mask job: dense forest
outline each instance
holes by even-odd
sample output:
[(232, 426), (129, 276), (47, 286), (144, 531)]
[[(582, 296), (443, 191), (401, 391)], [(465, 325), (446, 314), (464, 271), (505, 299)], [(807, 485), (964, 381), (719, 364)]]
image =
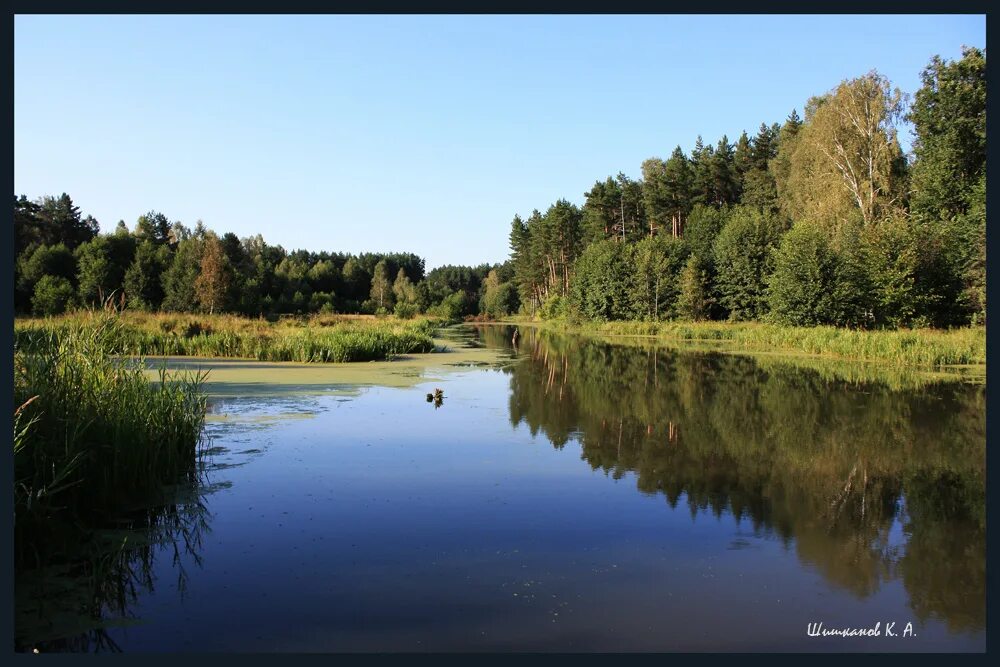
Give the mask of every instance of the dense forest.
[[(96, 220), (83, 216), (68, 194), (31, 201), (23, 195), (14, 200), (15, 248), (15, 307), (18, 312), (40, 315), (58, 314), (72, 307), (97, 305), (110, 298), (139, 310), (230, 312), (251, 316), (324, 312), (391, 313), (407, 318), (418, 312), (431, 312), (451, 319), (479, 313), (486, 294), (505, 272), (503, 265), (444, 266), (425, 273), (424, 260), (413, 253), (364, 253), (357, 255), (299, 250), (288, 252), (280, 246), (270, 245), (259, 235), (241, 239), (231, 232), (220, 236), (198, 222), (193, 230), (155, 210), (140, 216), (132, 230), (121, 220), (113, 233), (99, 234)], [(515, 303), (504, 310), (517, 309)]]
[[(525, 219), (514, 217), (510, 237), (515, 284), (526, 310), (546, 317), (563, 316), (605, 320), (682, 318), (689, 319), (771, 320), (792, 325), (889, 326), (944, 326), (985, 322), (985, 262), (986, 54), (966, 47), (960, 60), (947, 62), (935, 56), (922, 73), (922, 86), (911, 101), (875, 70), (807, 101), (802, 119), (794, 110), (782, 124), (762, 123), (753, 138), (744, 133), (733, 144), (726, 135), (713, 145), (698, 137), (689, 156), (678, 145), (666, 160), (655, 156), (643, 162), (641, 181), (620, 173), (592, 185), (581, 208), (563, 199)], [(913, 156), (902, 153), (896, 130), (903, 119), (913, 124)]]
[[(875, 70), (807, 101), (802, 118), (794, 110), (783, 123), (762, 123), (755, 135), (706, 143), (699, 136), (688, 156), (678, 145), (667, 159), (654, 157), (643, 162), (639, 181), (620, 174), (595, 182), (581, 208), (563, 199), (525, 219), (515, 215), (510, 235), (511, 257), (505, 264), (440, 267), (425, 273), (424, 260), (412, 253), (364, 254), (294, 251), (267, 244), (261, 236), (217, 235), (199, 221), (192, 229), (154, 210), (139, 217), (132, 230), (121, 220), (114, 232), (100, 233), (97, 220), (83, 216), (70, 197), (14, 198), (15, 254), (15, 308), (19, 313), (52, 314), (114, 298), (137, 310), (232, 312), (251, 316), (309, 312), (392, 313), (407, 318), (421, 311), (450, 318), (514, 314), (593, 319), (693, 319), (767, 320), (796, 325), (830, 324), (855, 327), (948, 326), (985, 322), (985, 245), (986, 53), (966, 47), (960, 60), (931, 59), (912, 102)], [(902, 153), (896, 130), (905, 119), (915, 131), (912, 155)]]

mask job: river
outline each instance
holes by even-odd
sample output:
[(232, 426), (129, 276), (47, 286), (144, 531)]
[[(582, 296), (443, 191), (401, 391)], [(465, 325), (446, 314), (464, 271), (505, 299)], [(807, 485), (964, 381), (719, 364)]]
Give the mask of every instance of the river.
[[(83, 629), (58, 647), (80, 650), (294, 652), (371, 651), (985, 651), (985, 383), (830, 362), (678, 349), (643, 341), (613, 342), (523, 328), (515, 347), (509, 326), (480, 326), (447, 331), (450, 352), (379, 363), (312, 365), (189, 359), (167, 360), (173, 369), (207, 368), (210, 399), (202, 484), (144, 521), (156, 527), (110, 579), (102, 629)], [(875, 630), (876, 636), (809, 636), (810, 623), (829, 629)]]

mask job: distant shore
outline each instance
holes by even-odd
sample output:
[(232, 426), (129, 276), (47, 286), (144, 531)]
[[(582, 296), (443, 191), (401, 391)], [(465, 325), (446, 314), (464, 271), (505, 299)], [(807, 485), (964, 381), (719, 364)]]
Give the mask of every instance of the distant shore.
[(565, 320), (536, 320), (528, 318), (507, 318), (502, 323), (536, 326), (561, 332), (608, 336), (651, 337), (659, 339), (697, 343), (723, 342), (751, 352), (785, 352), (830, 357), (848, 360), (889, 362), (898, 365), (936, 367), (986, 365), (986, 334), (984, 326), (973, 326), (943, 330), (938, 329), (859, 330), (827, 326), (799, 327), (750, 322), (680, 321), (646, 322), (642, 321), (576, 322)]

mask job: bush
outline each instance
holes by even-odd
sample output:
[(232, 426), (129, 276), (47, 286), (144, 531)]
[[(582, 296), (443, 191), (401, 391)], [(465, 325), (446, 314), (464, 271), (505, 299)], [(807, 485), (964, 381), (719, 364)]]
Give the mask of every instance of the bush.
[(32, 300), (33, 313), (40, 315), (56, 315), (64, 312), (72, 302), (74, 295), (74, 289), (68, 280), (60, 276), (45, 275), (36, 283)]
[(864, 238), (867, 261), (877, 297), (874, 315), (878, 323), (892, 327), (911, 326), (943, 326), (953, 323), (960, 305), (961, 283), (950, 271), (944, 254), (942, 234), (934, 225), (916, 222), (909, 218), (899, 217), (885, 220), (865, 230)]
[(542, 319), (558, 319), (566, 316), (569, 310), (569, 304), (567, 299), (560, 295), (555, 294), (548, 297), (539, 310), (539, 314)]
[(401, 319), (412, 319), (418, 313), (416, 305), (411, 303), (405, 303), (400, 301), (395, 304), (394, 311), (395, 316)]
[(810, 224), (798, 224), (784, 236), (774, 256), (774, 272), (767, 278), (768, 298), (774, 319), (781, 323), (802, 326), (832, 323), (837, 320), (831, 300), (837, 283), (839, 268), (838, 258), (831, 248), (829, 240), (823, 231)]

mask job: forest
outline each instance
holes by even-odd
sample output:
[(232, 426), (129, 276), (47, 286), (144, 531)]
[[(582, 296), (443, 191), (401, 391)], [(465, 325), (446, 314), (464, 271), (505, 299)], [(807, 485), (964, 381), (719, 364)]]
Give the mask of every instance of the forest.
[[(501, 264), (439, 267), (425, 272), (424, 260), (413, 253), (345, 253), (286, 250), (257, 236), (218, 235), (199, 221), (191, 228), (154, 210), (140, 216), (131, 230), (122, 220), (114, 231), (102, 234), (97, 220), (83, 215), (70, 196), (14, 197), (15, 309), (20, 314), (51, 315), (113, 299), (135, 310), (273, 315), (301, 313), (391, 313), (407, 319), (420, 312), (447, 318), (525, 316), (579, 320), (695, 320), (764, 321), (803, 327), (822, 324), (858, 328), (949, 327), (985, 323), (986, 53), (965, 47), (959, 60), (947, 61), (935, 56), (921, 74), (922, 86), (911, 99), (875, 70), (807, 100), (801, 118), (795, 109), (782, 123), (762, 122), (755, 134), (707, 142), (698, 136), (689, 155), (678, 145), (667, 158), (652, 157), (642, 162), (639, 180), (620, 173), (595, 182), (579, 207), (565, 199), (512, 221), (509, 260)], [(904, 154), (898, 136), (904, 122), (913, 127), (912, 152)]]

